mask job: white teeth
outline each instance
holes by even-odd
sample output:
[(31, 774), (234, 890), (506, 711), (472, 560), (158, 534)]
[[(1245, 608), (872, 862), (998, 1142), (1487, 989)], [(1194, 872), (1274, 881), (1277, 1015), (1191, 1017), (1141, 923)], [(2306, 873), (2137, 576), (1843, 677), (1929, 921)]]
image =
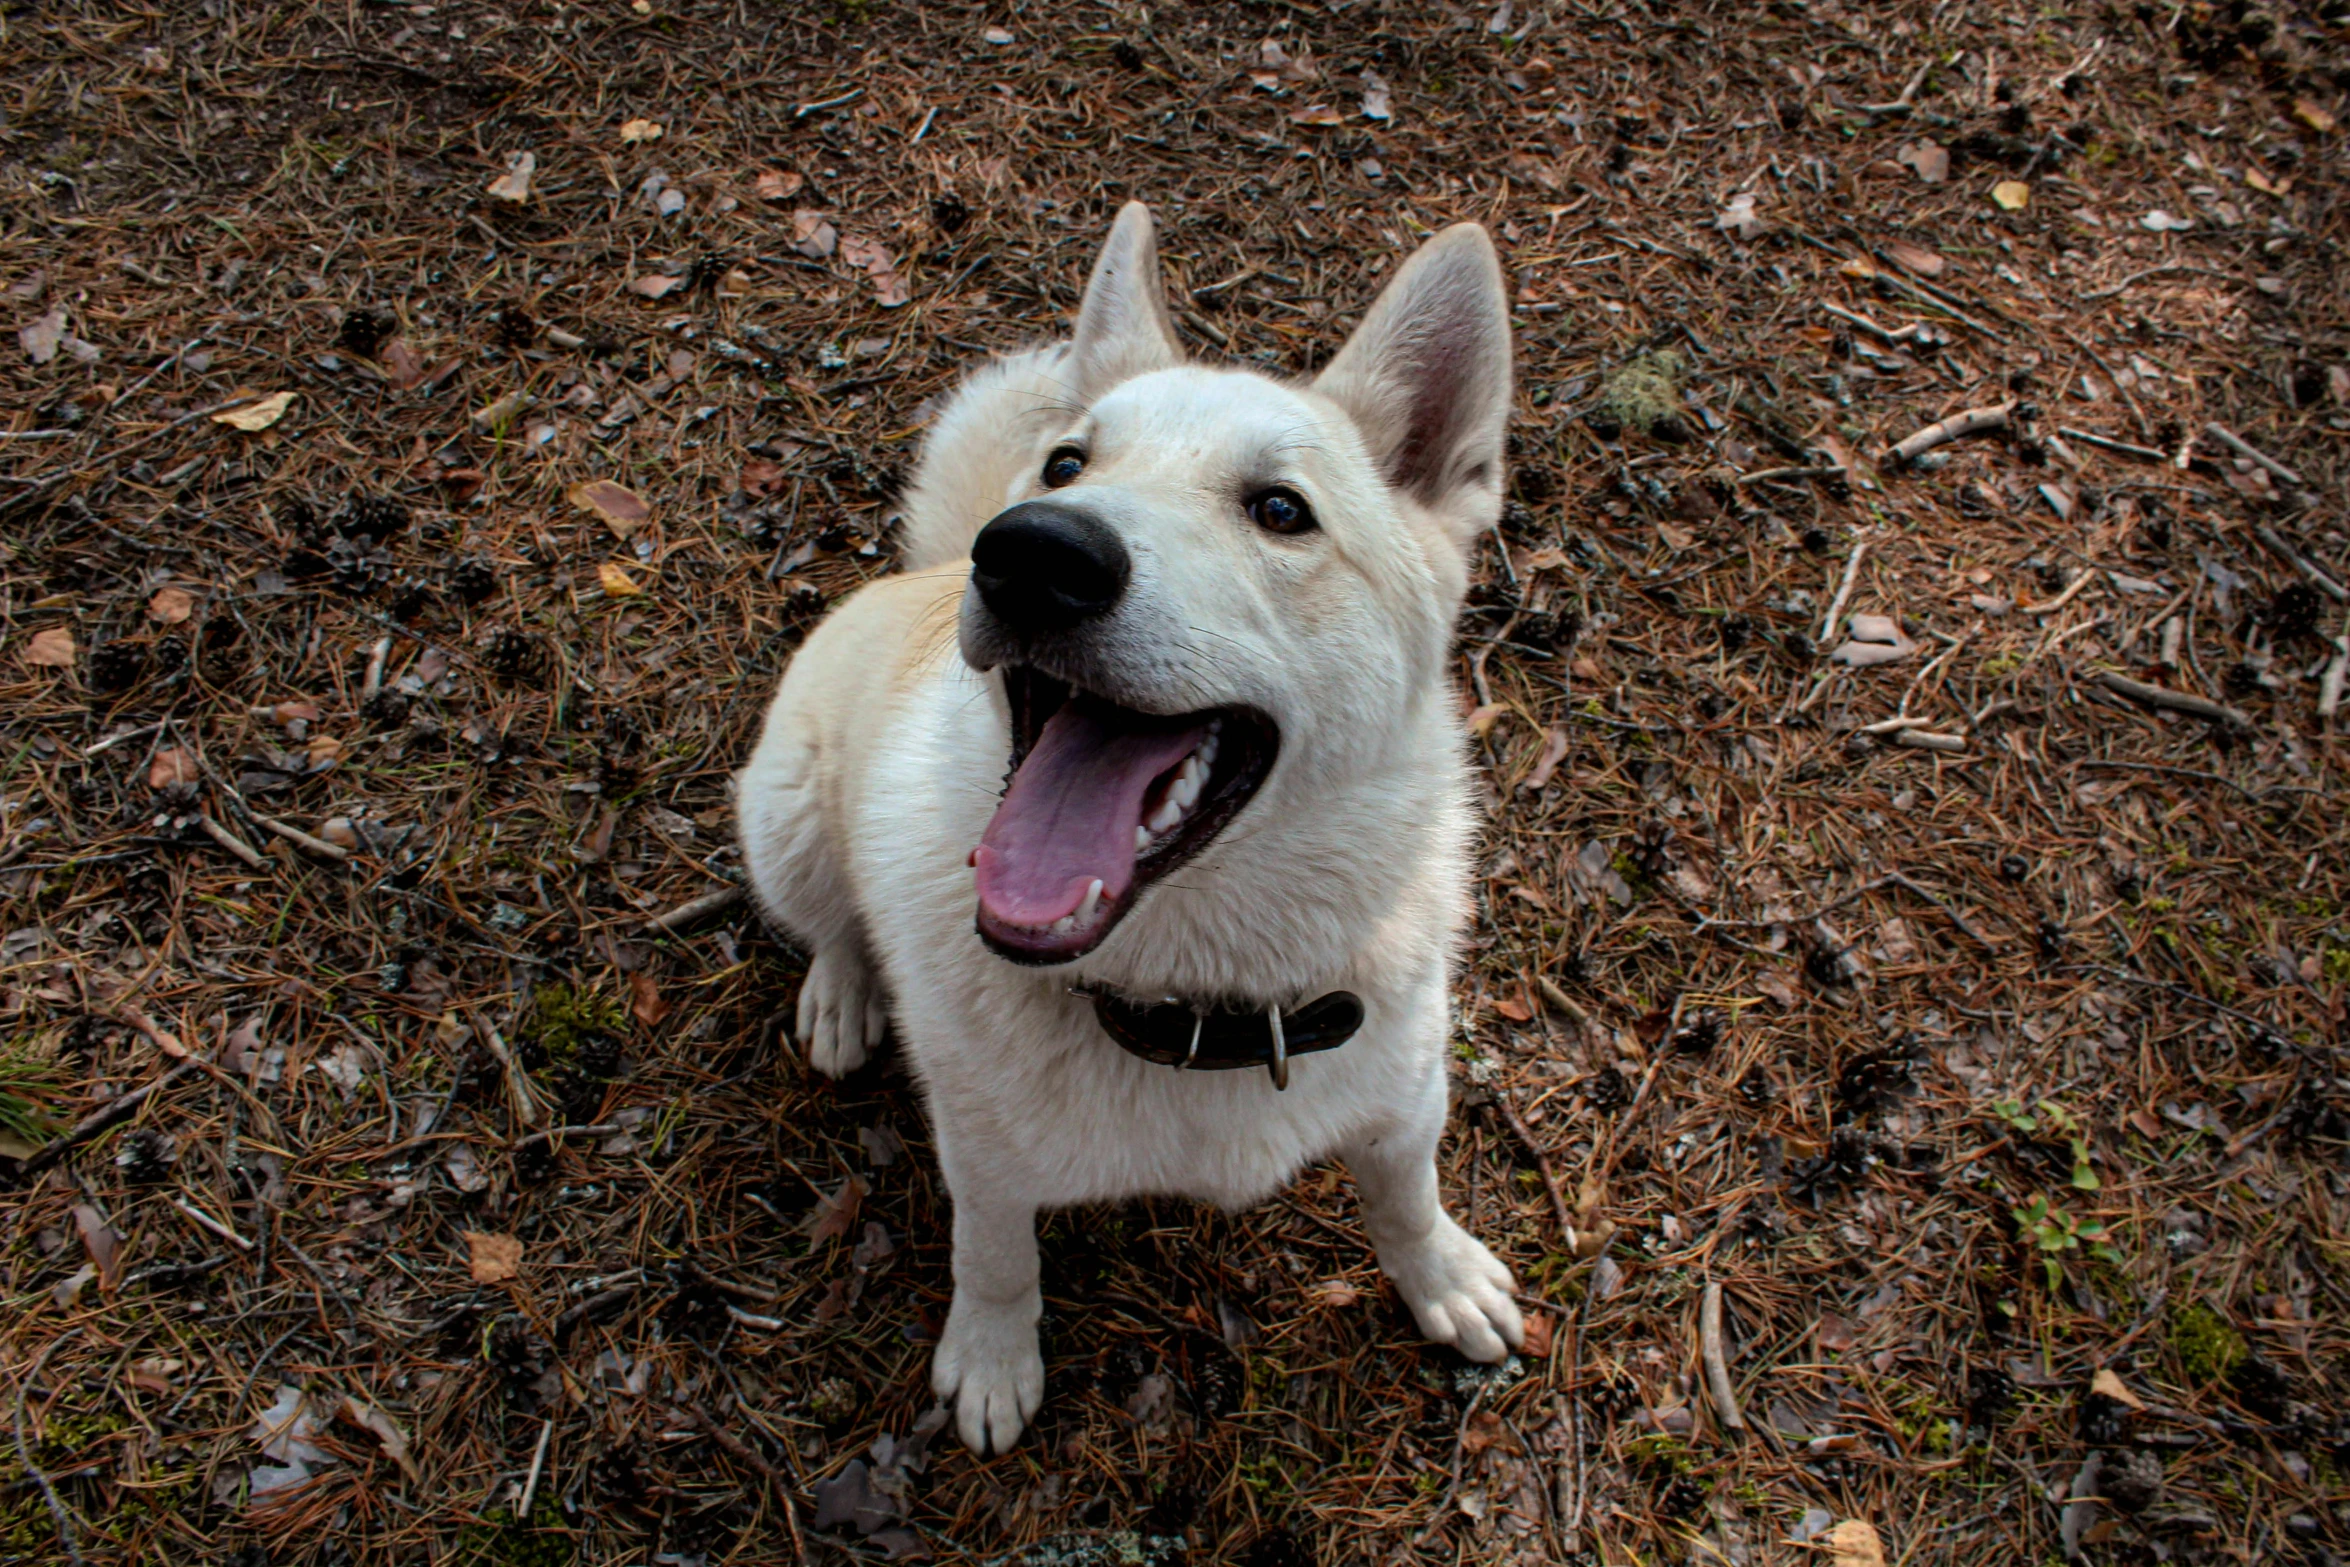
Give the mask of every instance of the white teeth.
[(1167, 832), (1180, 823), (1185, 809), (1171, 794), (1146, 823), (1147, 835), (1154, 835)]
[(1091, 925), (1098, 911), (1105, 883), (1096, 877), (1091, 882), (1086, 894), (1072, 917), (1079, 926)]
[(1154, 829), (1151, 825), (1137, 824), (1135, 831), (1135, 848), (1138, 853), (1148, 848), (1152, 838)]
[(1136, 828), (1136, 850), (1140, 853), (1178, 826), (1200, 800), (1213, 776), (1212, 770), (1219, 746), (1218, 736), (1222, 720), (1212, 720), (1205, 735), (1192, 753), (1186, 757), (1169, 783), (1159, 806)]

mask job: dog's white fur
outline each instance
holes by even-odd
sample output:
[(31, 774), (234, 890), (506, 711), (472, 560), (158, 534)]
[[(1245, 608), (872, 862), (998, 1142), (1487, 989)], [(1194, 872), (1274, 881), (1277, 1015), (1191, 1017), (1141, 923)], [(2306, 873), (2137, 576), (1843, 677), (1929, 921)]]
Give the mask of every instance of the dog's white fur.
[[(937, 420), (907, 501), (906, 572), (865, 587), (825, 620), (792, 661), (739, 786), (742, 844), (761, 906), (812, 953), (797, 1025), (817, 1069), (836, 1076), (860, 1067), (892, 1019), (925, 1095), (953, 1208), (953, 1298), (932, 1376), (973, 1449), (1007, 1448), (1042, 1398), (1035, 1213), (1042, 1208), (1164, 1192), (1238, 1207), (1263, 1199), (1308, 1161), (1339, 1154), (1358, 1183), (1369, 1239), (1425, 1334), (1479, 1360), (1499, 1360), (1522, 1332), (1508, 1270), (1440, 1207), (1434, 1159), (1445, 1115), (1449, 969), (1467, 912), (1471, 823), (1466, 749), (1446, 660), (1473, 540), (1499, 513), (1510, 370), (1504, 279), (1484, 230), (1464, 224), (1435, 235), (1396, 275), (1339, 358), (1305, 386), (1186, 364), (1163, 307), (1150, 216), (1138, 203), (1123, 210), (1095, 270), (1071, 341), (996, 363), (972, 376)], [(1280, 756), (1259, 792), (1196, 858), (1151, 887), (1098, 949), (1058, 968), (1015, 967), (976, 936), (970, 854), (998, 801), (1010, 743), (999, 644), (966, 581), (971, 540), (997, 511), (1038, 494), (1046, 455), (1074, 435), (1090, 465), (1067, 491), (1111, 518), (1134, 561), (1131, 586), (1085, 651), (1086, 686), (1160, 712), (1249, 703), (1278, 721)], [(1077, 982), (1121, 991), (1290, 1004), (1344, 987), (1363, 999), (1366, 1024), (1343, 1048), (1295, 1059), (1286, 1093), (1256, 1069), (1184, 1073), (1132, 1057), (1103, 1033)], [(1278, 480), (1308, 497), (1322, 529), (1296, 538), (1262, 534), (1243, 511), (1244, 490)]]

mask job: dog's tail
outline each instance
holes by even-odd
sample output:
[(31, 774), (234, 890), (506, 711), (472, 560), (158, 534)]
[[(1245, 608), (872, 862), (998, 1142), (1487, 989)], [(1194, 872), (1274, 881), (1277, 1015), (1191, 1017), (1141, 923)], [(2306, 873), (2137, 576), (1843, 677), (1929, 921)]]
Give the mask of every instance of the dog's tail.
[(913, 478), (903, 496), (902, 568), (913, 572), (965, 562), (978, 531), (1009, 502), (1012, 491), (1037, 455), (1035, 447), (1047, 429), (1068, 419), (1072, 394), (1065, 366), (1069, 346), (1062, 343), (1004, 358), (973, 372), (948, 400), (927, 437)]

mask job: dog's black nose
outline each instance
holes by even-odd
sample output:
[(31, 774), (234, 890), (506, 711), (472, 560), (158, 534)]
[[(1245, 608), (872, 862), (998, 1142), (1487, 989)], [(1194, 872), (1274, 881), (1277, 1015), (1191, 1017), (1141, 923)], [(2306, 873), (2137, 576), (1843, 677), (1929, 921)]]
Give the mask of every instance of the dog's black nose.
[(1011, 507), (988, 522), (972, 545), (973, 581), (987, 607), (1008, 630), (1032, 634), (1060, 631), (1109, 611), (1119, 600), (1130, 574), (1130, 557), (1115, 531), (1093, 515), (1062, 503), (1040, 499)]

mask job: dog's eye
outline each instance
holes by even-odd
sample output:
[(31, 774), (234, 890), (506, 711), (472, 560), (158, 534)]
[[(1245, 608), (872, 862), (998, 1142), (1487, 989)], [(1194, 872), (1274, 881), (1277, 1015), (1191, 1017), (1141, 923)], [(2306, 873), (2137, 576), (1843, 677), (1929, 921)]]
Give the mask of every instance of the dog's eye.
[(1046, 486), (1056, 488), (1069, 484), (1081, 475), (1085, 466), (1085, 456), (1075, 448), (1064, 447), (1055, 450), (1048, 458), (1042, 472), (1042, 481)]
[(1247, 507), (1249, 515), (1260, 527), (1277, 534), (1294, 535), (1312, 531), (1317, 524), (1305, 500), (1294, 491), (1286, 488), (1273, 488), (1260, 493), (1249, 500)]

